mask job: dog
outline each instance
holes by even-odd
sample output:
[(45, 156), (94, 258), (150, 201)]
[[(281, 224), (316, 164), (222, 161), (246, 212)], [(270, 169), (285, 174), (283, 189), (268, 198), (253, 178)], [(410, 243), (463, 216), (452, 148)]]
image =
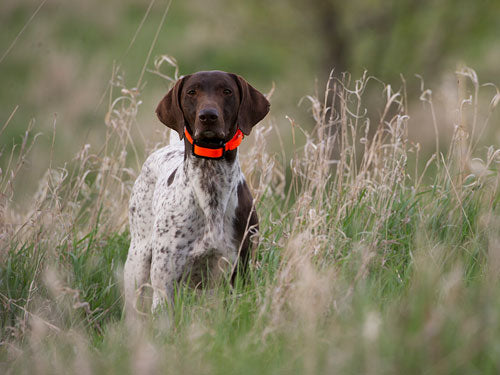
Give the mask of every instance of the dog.
[(238, 147), (245, 135), (249, 135), (253, 127), (267, 115), (270, 105), (266, 97), (238, 75), (219, 71), (204, 71), (185, 76), (178, 80), (159, 103), (155, 112), (162, 123), (178, 133), (181, 141), (157, 150), (148, 157), (133, 187), (129, 205), (129, 218), (131, 242), (124, 270), (125, 303), (129, 310), (135, 311), (140, 288), (150, 280), (153, 291), (152, 312), (163, 303), (173, 304), (173, 294), (176, 283), (189, 281), (190, 285), (204, 285), (208, 279), (217, 278), (226, 265), (231, 267), (231, 283), (238, 272), (246, 273), (250, 254), (250, 237), (258, 228), (258, 219), (254, 206), (253, 198), (241, 171), (238, 159)]

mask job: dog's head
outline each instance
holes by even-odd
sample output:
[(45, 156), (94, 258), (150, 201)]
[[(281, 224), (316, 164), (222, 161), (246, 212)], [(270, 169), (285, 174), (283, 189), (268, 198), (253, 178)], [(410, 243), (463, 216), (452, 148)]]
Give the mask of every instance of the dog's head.
[(233, 137), (238, 127), (245, 135), (249, 134), (253, 126), (263, 119), (268, 112), (270, 105), (264, 95), (254, 88), (244, 79), (237, 75), (220, 71), (204, 71), (185, 76), (177, 81), (174, 86), (161, 101), (156, 110), (157, 115), (161, 122), (178, 132), (182, 140), (185, 126), (195, 141), (206, 143), (217, 143), (221, 141), (227, 141)]

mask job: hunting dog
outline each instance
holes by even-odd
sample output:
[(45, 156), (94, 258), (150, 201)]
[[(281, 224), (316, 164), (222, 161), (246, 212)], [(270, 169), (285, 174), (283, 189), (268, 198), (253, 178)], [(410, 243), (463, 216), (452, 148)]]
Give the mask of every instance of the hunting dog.
[(203, 71), (180, 78), (157, 106), (156, 113), (161, 122), (178, 133), (181, 141), (158, 150), (148, 157), (134, 185), (129, 206), (129, 217), (131, 242), (124, 271), (125, 298), (128, 309), (135, 309), (139, 288), (150, 280), (153, 290), (152, 311), (156, 310), (162, 302), (173, 303), (173, 292), (176, 283), (187, 281), (196, 286), (219, 274), (226, 263), (232, 269), (231, 279), (232, 283), (237, 272), (245, 272), (249, 258), (250, 234), (258, 228), (258, 219), (254, 208), (252, 196), (240, 168), (237, 148), (246, 134), (268, 113), (270, 105), (265, 96), (254, 88), (240, 76), (220, 71)]

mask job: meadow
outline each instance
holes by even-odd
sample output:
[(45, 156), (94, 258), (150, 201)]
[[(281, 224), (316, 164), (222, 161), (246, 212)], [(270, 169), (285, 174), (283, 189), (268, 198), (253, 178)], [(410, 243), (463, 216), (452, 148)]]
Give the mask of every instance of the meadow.
[[(315, 128), (305, 127), (290, 117), (286, 135), (270, 117), (255, 128), (240, 159), (255, 199), (260, 221), (259, 242), (252, 259), (248, 280), (238, 280), (233, 289), (225, 279), (214, 290), (197, 291), (181, 286), (177, 287), (174, 308), (154, 315), (146, 314), (137, 322), (127, 322), (123, 317), (122, 272), (128, 248), (127, 204), (130, 190), (146, 154), (168, 143), (169, 131), (161, 129), (153, 141), (132, 136), (137, 120), (141, 90), (126, 87), (118, 74), (112, 76), (105, 119), (106, 133), (102, 148), (86, 143), (64, 165), (53, 165), (51, 151), (46, 171), (30, 201), (14, 205), (15, 189), (36, 139), (31, 124), (14, 150), (1, 149), (8, 161), (0, 176), (0, 327), (0, 372), (7, 374), (120, 373), (218, 374), (335, 373), (372, 374), (447, 373), (498, 373), (500, 366), (500, 199), (498, 166), (500, 150), (488, 144), (495, 129), (491, 119), (500, 99), (497, 87), (481, 84), (472, 68), (459, 69), (454, 106), (446, 115), (454, 125), (449, 139), (439, 133), (442, 108), (434, 104), (432, 91), (423, 86), (419, 95), (435, 137), (435, 147), (428, 154), (408, 136), (411, 114), (404, 79), (397, 89), (370, 76), (332, 75), (317, 95), (306, 96)], [(368, 105), (366, 95), (378, 92), (379, 106)], [(281, 151), (273, 152), (268, 140), (281, 142)]]

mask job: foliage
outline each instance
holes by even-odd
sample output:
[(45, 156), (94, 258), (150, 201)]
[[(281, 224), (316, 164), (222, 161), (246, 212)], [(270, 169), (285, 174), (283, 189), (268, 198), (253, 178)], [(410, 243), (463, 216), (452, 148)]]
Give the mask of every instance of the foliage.
[[(475, 68), (486, 81), (494, 81), (498, 78), (499, 38), (497, 18), (500, 2), (493, 0), (472, 1), (464, 0), (348, 0), (286, 0), (239, 2), (228, 0), (212, 0), (208, 8), (205, 0), (173, 1), (164, 24), (160, 21), (168, 2), (151, 0), (87, 0), (76, 3), (60, 0), (3, 0), (0, 6), (0, 123), (4, 123), (18, 105), (16, 114), (0, 140), (1, 145), (18, 143), (28, 123), (36, 116), (38, 129), (48, 134), (56, 121), (58, 129), (54, 158), (61, 163), (71, 157), (83, 137), (95, 145), (103, 136), (102, 118), (107, 108), (105, 99), (110, 72), (117, 66), (128, 73), (123, 77), (128, 88), (137, 86), (153, 37), (161, 24), (159, 38), (153, 49), (153, 56), (167, 52), (177, 57), (183, 74), (201, 70), (220, 69), (239, 73), (264, 92), (276, 86), (272, 111), (277, 113), (277, 125), (285, 130), (287, 123), (280, 114), (284, 112), (299, 120), (305, 128), (312, 128), (309, 118), (295, 106), (303, 95), (312, 91), (314, 79), (325, 80), (332, 68), (338, 76), (345, 70), (359, 76), (366, 69), (384, 81), (394, 84), (403, 72), (410, 85), (419, 85), (413, 74), (421, 74), (432, 81), (436, 89), (445, 79), (442, 72), (451, 72), (462, 62)], [(138, 119), (142, 132), (154, 123), (153, 110), (166, 87), (164, 82), (146, 69), (142, 82), (148, 84), (147, 90), (141, 90), (145, 110)], [(51, 137), (40, 137), (40, 154), (51, 147)], [(43, 168), (34, 157), (32, 178), (38, 179), (37, 170)]]
[[(323, 98), (308, 96), (316, 126), (309, 132), (290, 118), (294, 152), (288, 179), (282, 155), (269, 153), (266, 141), (276, 130), (271, 122), (260, 126), (252, 133), (253, 147), (240, 159), (255, 196), (261, 223), (260, 242), (246, 283), (238, 279), (233, 290), (224, 279), (216, 289), (197, 291), (178, 285), (174, 308), (130, 323), (122, 317), (121, 278), (129, 240), (126, 228), (126, 203), (137, 169), (130, 166), (143, 158), (135, 145), (128, 135), (137, 115), (137, 90), (128, 90), (116, 74), (111, 81), (121, 92), (108, 109), (106, 147), (96, 152), (87, 144), (65, 168), (50, 167), (33, 199), (32, 210), (22, 213), (4, 198), (0, 219), (3, 230), (0, 272), (0, 320), (1, 328), (0, 365), (5, 373), (272, 373), (495, 373), (499, 371), (500, 303), (499, 274), (500, 268), (499, 149), (477, 147), (480, 109), (476, 90), (483, 89), (472, 70), (466, 68), (458, 74), (468, 80), (472, 99), (458, 102), (458, 120), (451, 143), (444, 153), (439, 141), (424, 170), (410, 160), (422, 157), (419, 145), (410, 142), (407, 135), (409, 115), (403, 88), (398, 91), (365, 74), (358, 79), (330, 77)], [(377, 85), (384, 104), (373, 114), (364, 105), (367, 85)], [(22, 156), (1, 176), (2, 197), (9, 198)], [(498, 93), (491, 102), (490, 111), (498, 104)], [(421, 99), (432, 105), (429, 91)], [(164, 133), (157, 144), (168, 143)], [(305, 144), (297, 143), (301, 133)]]

